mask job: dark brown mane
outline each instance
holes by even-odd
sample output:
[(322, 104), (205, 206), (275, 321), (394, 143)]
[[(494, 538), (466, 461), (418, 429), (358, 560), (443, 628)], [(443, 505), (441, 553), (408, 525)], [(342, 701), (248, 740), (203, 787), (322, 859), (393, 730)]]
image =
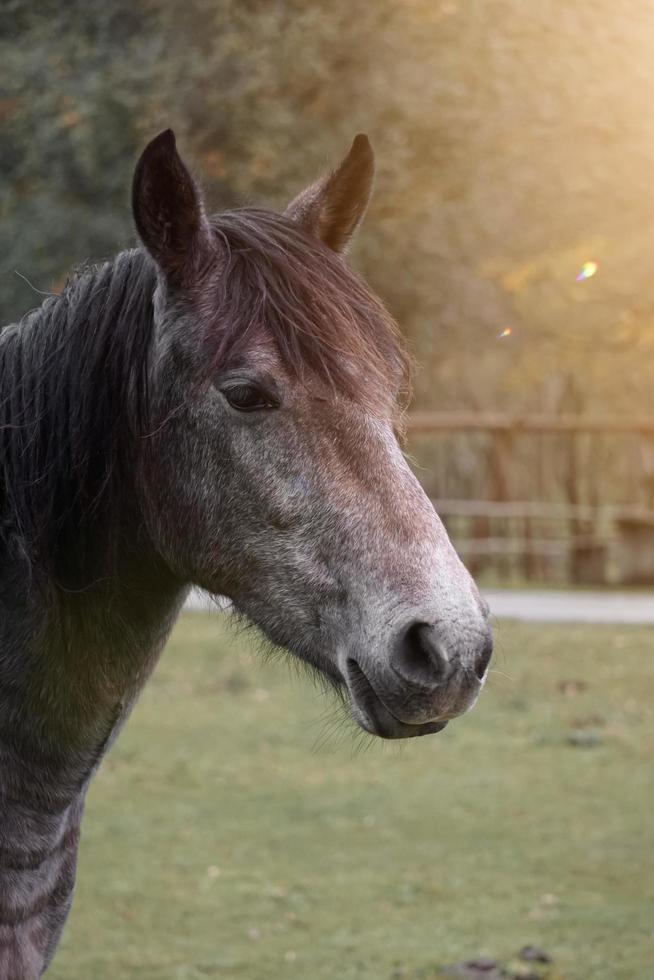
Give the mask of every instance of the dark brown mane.
[(263, 327), (271, 334), (285, 366), (302, 381), (315, 375), (343, 395), (374, 409), (396, 398), (400, 390), (407, 390), (409, 359), (394, 321), (379, 301), (339, 257), (315, 237), (301, 230), (288, 218), (266, 210), (240, 208), (213, 216), (210, 223), (226, 255), (226, 266), (221, 271), (217, 291), (205, 296), (203, 302), (212, 305), (207, 312), (210, 342), (213, 337), (212, 369), (223, 366), (247, 345)]

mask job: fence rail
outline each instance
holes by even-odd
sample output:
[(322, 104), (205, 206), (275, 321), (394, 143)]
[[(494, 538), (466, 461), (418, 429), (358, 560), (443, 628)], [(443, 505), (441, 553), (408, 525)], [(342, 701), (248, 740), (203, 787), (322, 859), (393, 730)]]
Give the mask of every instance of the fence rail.
[(633, 583), (654, 581), (654, 417), (535, 413), (457, 412), (413, 412), (406, 421), (409, 437), (418, 437), (422, 449), (415, 452), (426, 464), (419, 473), (455, 544), (476, 572), (487, 569), (503, 577), (517, 574), (531, 578), (566, 578), (582, 582), (620, 581)]
[(481, 517), (508, 519), (522, 519), (527, 518), (549, 520), (562, 520), (595, 521), (602, 518), (612, 522), (621, 521), (640, 521), (654, 524), (654, 510), (649, 510), (636, 505), (618, 505), (606, 504), (596, 505), (535, 501), (507, 501), (444, 499), (432, 498), (432, 504), (440, 516)]

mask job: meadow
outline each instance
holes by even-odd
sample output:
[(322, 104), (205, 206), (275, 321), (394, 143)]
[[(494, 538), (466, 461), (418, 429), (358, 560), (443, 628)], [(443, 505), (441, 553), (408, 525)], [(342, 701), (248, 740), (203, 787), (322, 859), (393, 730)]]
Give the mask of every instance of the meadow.
[(436, 980), (442, 966), (484, 955), (505, 962), (528, 942), (543, 948), (554, 960), (549, 976), (571, 980), (650, 980), (654, 975), (654, 664), (651, 629), (498, 624), (493, 671), (476, 709), (439, 735), (400, 744), (387, 744), (357, 735), (334, 701), (286, 663), (262, 658), (248, 635), (238, 635), (221, 614), (184, 614), (154, 675), (119, 740), (96, 777), (89, 794), (73, 913), (49, 975), (53, 980), (195, 980), (212, 977), (240, 980)]

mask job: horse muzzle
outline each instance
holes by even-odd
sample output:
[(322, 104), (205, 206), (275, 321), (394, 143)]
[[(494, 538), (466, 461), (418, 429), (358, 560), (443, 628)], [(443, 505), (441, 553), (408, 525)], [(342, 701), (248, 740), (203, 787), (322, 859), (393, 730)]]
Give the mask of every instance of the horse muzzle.
[(342, 667), (354, 718), (363, 729), (382, 738), (393, 739), (421, 736), (442, 731), (450, 720), (465, 713), (474, 706), (485, 679), (492, 651), (492, 636), (488, 628), (468, 637), (457, 647), (445, 643), (438, 627), (427, 623), (413, 622), (395, 638), (388, 656), (378, 660), (367, 651), (348, 656)]

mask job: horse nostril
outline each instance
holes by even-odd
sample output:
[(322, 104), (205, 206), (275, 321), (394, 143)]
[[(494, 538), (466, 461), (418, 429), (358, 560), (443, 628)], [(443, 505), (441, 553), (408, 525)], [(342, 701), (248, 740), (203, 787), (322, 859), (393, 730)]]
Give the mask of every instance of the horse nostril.
[(492, 655), (493, 647), (493, 643), (492, 638), (488, 638), (485, 643), (481, 653), (477, 659), (475, 666), (475, 672), (480, 681), (482, 680), (485, 674)]
[(440, 642), (433, 626), (423, 622), (413, 622), (401, 637), (395, 652), (396, 668), (404, 675), (432, 685), (440, 683), (448, 673), (449, 662), (445, 649)]

